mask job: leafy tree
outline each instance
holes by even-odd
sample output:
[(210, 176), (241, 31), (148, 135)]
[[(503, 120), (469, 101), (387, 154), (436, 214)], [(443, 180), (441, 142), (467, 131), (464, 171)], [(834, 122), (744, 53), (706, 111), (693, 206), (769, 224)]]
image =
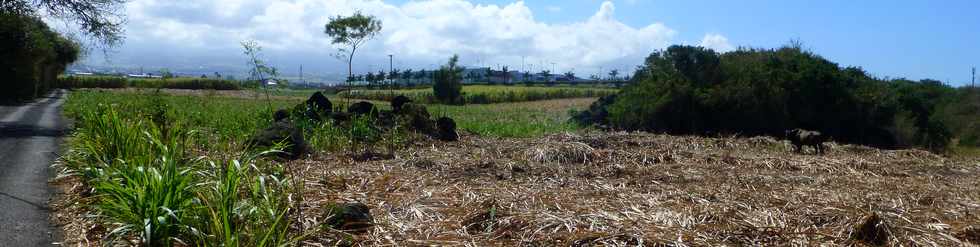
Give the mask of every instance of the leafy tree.
[(172, 78), (176, 77), (175, 76), (169, 69), (165, 68), (163, 69), (161, 69), (159, 73), (160, 73), (161, 77), (165, 79)]
[(550, 70), (542, 70), (540, 73), (544, 78), (546, 85), (551, 86), (553, 86), (555, 82), (552, 79), (551, 81), (551, 77), (552, 75)]
[(533, 84), (533, 79), (531, 74), (529, 71), (525, 71), (523, 74), (524, 82), (526, 86), (532, 86)]
[(93, 38), (106, 47), (112, 47), (118, 45), (123, 39), (124, 10), (125, 0), (5, 0), (0, 2), (0, 13), (23, 16), (38, 17), (43, 13), (45, 17), (60, 19), (72, 22), (78, 26), (84, 34)]
[[(26, 15), (7, 12), (0, 12), (0, 65), (0, 75), (4, 78), (0, 85), (0, 101), (15, 101), (26, 100), (41, 96), (52, 88), (57, 79), (57, 75), (63, 72), (67, 65), (77, 60), (80, 55), (80, 45), (74, 41), (66, 38), (50, 29), (40, 18), (34, 15)], [(0, 3), (0, 6), (7, 7), (8, 1)]]
[[(324, 33), (332, 38), (331, 44), (342, 44), (348, 47), (339, 48), (338, 58), (345, 58), (348, 65), (348, 76), (352, 76), (352, 62), (357, 48), (380, 32), (382, 28), (382, 22), (373, 16), (363, 14), (359, 11), (350, 16), (341, 16), (331, 17), (329, 21), (325, 26)], [(349, 83), (350, 88), (353, 85)]]
[(261, 57), (262, 47), (254, 40), (247, 40), (240, 43), (244, 51), (243, 52), (247, 59), (247, 64), (249, 67), (250, 80), (257, 80), (263, 82), (263, 84), (266, 79), (278, 76), (278, 72), (276, 68), (268, 65), (266, 63)]
[(421, 80), (427, 77), (427, 75), (429, 72), (424, 69), (422, 69), (415, 75), (415, 79), (417, 80)]
[[(598, 102), (588, 111), (576, 114), (575, 119), (584, 119), (586, 123), (607, 124), (616, 129), (644, 130), (680, 134), (702, 134), (781, 135), (785, 129), (800, 128), (822, 131), (840, 142), (867, 144), (882, 147), (916, 145), (940, 150), (958, 133), (947, 127), (949, 122), (941, 110), (956, 91), (936, 81), (882, 80), (869, 76), (860, 68), (842, 68), (836, 64), (801, 48), (797, 43), (775, 49), (743, 49), (722, 54), (706, 48), (689, 46), (674, 46), (652, 53), (630, 78), (630, 83), (615, 96)], [(610, 77), (615, 78), (619, 73), (610, 72)]]
[(376, 77), (372, 72), (368, 72), (366, 76), (366, 80), (368, 84), (373, 84), (376, 79)]
[(244, 51), (243, 52), (247, 59), (247, 63), (250, 68), (249, 72), (251, 80), (257, 80), (263, 88), (265, 92), (268, 105), (268, 109), (271, 114), (272, 110), (272, 105), (267, 83), (266, 80), (270, 78), (274, 78), (278, 76), (278, 72), (276, 68), (268, 65), (266, 63), (261, 57), (261, 47), (255, 40), (247, 40), (240, 43)]
[(405, 83), (407, 86), (407, 84), (411, 84), (411, 80), (413, 76), (413, 72), (412, 69), (406, 69), (401, 75), (402, 79)]
[(400, 78), (400, 71), (397, 69), (392, 69), (390, 73), (388, 75), (389, 82), (389, 86), (394, 86), (396, 80)]
[(616, 69), (612, 69), (609, 73), (609, 78), (614, 81), (618, 79), (618, 77), (619, 71)]
[(511, 75), (508, 66), (503, 66), (501, 69), (502, 76), (504, 79), (505, 83), (509, 83), (511, 79)]
[(439, 70), (435, 72), (433, 88), (433, 93), (437, 100), (444, 103), (459, 103), (461, 95), (463, 72), (464, 68), (457, 65), (459, 57), (458, 55), (453, 55), (448, 61), (446, 65), (441, 66)]
[(379, 70), (377, 74), (376, 75), (376, 85), (373, 86), (380, 87), (380, 85), (384, 84), (384, 81), (388, 78), (386, 73), (382, 70)]

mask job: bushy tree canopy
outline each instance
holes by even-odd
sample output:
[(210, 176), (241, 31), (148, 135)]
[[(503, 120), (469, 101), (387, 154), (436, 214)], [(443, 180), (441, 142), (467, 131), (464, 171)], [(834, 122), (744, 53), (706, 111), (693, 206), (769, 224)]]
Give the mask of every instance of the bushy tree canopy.
[[(616, 97), (597, 102), (591, 109), (576, 116), (577, 121), (590, 124), (604, 124), (614, 128), (684, 134), (707, 134), (780, 135), (786, 129), (800, 128), (823, 131), (838, 141), (888, 147), (904, 144), (920, 145), (932, 148), (940, 148), (952, 138), (946, 127), (932, 116), (939, 103), (934, 101), (949, 92), (949, 87), (934, 82), (886, 81), (868, 76), (862, 69), (853, 67), (844, 68), (795, 44), (777, 49), (743, 49), (722, 54), (703, 47), (675, 46), (651, 54), (636, 72), (630, 82)], [(900, 120), (912, 119), (911, 137), (902, 135)]]
[(4, 11), (0, 16), (0, 58), (0, 75), (4, 78), (0, 84), (0, 101), (14, 101), (25, 100), (40, 96), (48, 91), (53, 85), (58, 75), (63, 72), (68, 65), (79, 58), (80, 48), (76, 42), (65, 38), (52, 30), (40, 19), (32, 15), (23, 15)]

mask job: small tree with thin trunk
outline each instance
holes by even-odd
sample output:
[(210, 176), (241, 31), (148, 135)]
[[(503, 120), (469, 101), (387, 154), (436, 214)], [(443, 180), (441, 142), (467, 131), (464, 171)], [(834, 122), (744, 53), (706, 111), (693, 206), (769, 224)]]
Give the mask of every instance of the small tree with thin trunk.
[(446, 65), (441, 66), (439, 70), (435, 72), (433, 88), (433, 93), (436, 99), (444, 103), (459, 103), (461, 95), (463, 74), (462, 73), (464, 69), (457, 65), (459, 59), (459, 55), (453, 55), (448, 61)]
[(263, 87), (266, 95), (266, 99), (268, 103), (270, 114), (272, 110), (271, 99), (269, 95), (268, 86), (266, 83), (266, 79), (275, 77), (279, 74), (276, 68), (268, 65), (266, 63), (261, 57), (261, 47), (255, 40), (246, 40), (241, 42), (241, 45), (247, 58), (247, 63), (249, 67), (249, 73), (250, 79), (258, 81), (259, 85)]
[[(359, 11), (350, 16), (341, 16), (331, 17), (329, 22), (325, 26), (325, 34), (332, 38), (331, 44), (335, 44), (345, 45), (346, 47), (339, 48), (338, 58), (345, 59), (348, 65), (348, 76), (352, 76), (352, 61), (357, 48), (372, 38), (382, 30), (382, 22), (374, 16), (364, 15)], [(348, 83), (348, 91), (352, 87), (352, 83)]]

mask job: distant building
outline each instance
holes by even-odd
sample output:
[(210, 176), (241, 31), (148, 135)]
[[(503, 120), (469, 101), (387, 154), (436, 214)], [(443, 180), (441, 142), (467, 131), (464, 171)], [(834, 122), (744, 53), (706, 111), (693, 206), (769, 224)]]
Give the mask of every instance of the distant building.
[(162, 78), (162, 76), (144, 73), (140, 74), (127, 74), (126, 77), (133, 78)]

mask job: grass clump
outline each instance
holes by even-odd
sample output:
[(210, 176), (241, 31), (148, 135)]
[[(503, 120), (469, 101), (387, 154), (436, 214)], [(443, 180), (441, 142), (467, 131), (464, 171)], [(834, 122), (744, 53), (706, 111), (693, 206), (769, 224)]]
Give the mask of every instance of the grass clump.
[[(99, 220), (112, 227), (107, 236), (108, 243), (138, 243), (145, 246), (169, 246), (193, 243), (200, 246), (280, 246), (298, 242), (303, 234), (287, 230), (293, 219), (287, 216), (295, 206), (287, 199), (295, 196), (294, 186), (281, 165), (255, 159), (259, 154), (245, 155), (219, 162), (203, 157), (192, 157), (195, 132), (179, 121), (172, 121), (164, 117), (150, 121), (148, 116), (137, 114), (121, 114), (116, 105), (101, 104), (89, 111), (81, 112), (76, 119), (78, 127), (70, 142), (72, 150), (64, 159), (67, 170), (82, 177), (85, 183), (94, 189), (92, 207)], [(218, 167), (215, 163), (226, 164)]]

